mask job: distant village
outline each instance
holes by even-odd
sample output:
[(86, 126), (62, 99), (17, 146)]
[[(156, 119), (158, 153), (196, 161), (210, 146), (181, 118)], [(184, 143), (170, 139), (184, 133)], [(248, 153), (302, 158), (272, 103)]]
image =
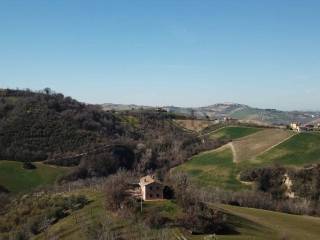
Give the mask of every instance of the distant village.
[(291, 130), (298, 132), (302, 132), (319, 131), (320, 129), (320, 123), (314, 124), (307, 124), (303, 125), (303, 124), (296, 122), (292, 122), (294, 123), (291, 123), (289, 127), (290, 127)]

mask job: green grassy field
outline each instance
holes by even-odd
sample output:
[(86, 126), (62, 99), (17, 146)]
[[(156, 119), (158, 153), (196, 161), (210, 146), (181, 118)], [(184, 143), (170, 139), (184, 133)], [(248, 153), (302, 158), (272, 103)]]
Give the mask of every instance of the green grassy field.
[(259, 240), (268, 239), (273, 240), (286, 239), (295, 240), (306, 239), (310, 240), (319, 239), (320, 233), (320, 218), (305, 216), (292, 215), (283, 213), (276, 212), (257, 209), (247, 208), (225, 205), (221, 205), (221, 209), (233, 216), (230, 220), (236, 228), (240, 234), (238, 236), (234, 235), (228, 236), (218, 236), (218, 240), (246, 239)]
[(274, 129), (266, 129), (255, 133), (234, 141), (218, 149), (211, 151), (198, 154), (185, 163), (173, 169), (173, 173), (180, 171), (187, 173), (193, 182), (202, 187), (219, 187), (225, 189), (234, 190), (247, 189), (252, 186), (245, 184), (238, 180), (238, 177), (241, 171), (246, 169), (268, 164), (264, 161), (258, 162), (254, 158), (268, 149), (272, 150), (271, 147), (281, 143), (293, 135), (293, 132)]
[(23, 168), (21, 162), (11, 161), (0, 161), (0, 184), (6, 188), (12, 193), (25, 192), (29, 191), (39, 186), (45, 186), (43, 185), (53, 184), (58, 177), (66, 173), (69, 170), (66, 168), (55, 167), (39, 163), (35, 163), (37, 168), (33, 170), (27, 170)]
[(210, 134), (210, 138), (216, 139), (227, 140), (232, 140), (244, 137), (262, 130), (261, 128), (246, 127), (234, 126), (228, 126), (230, 127), (225, 127), (213, 132), (214, 133)]
[(299, 166), (317, 162), (320, 162), (320, 133), (302, 133), (292, 137), (291, 139), (282, 143), (276, 147), (256, 158), (258, 161), (264, 163), (276, 163), (284, 165), (292, 165)]
[(239, 171), (238, 165), (233, 162), (233, 157), (231, 149), (228, 147), (223, 147), (218, 150), (202, 153), (193, 157), (192, 159), (174, 169), (173, 171), (182, 171), (188, 174), (195, 183), (204, 186), (217, 186), (226, 189), (231, 189), (235, 190), (237, 189), (247, 187), (240, 183), (237, 179), (237, 175)]

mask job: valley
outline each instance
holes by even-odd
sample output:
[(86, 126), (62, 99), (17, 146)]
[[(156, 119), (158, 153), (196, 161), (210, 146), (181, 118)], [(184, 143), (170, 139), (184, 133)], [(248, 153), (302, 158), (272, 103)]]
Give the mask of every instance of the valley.
[[(0, 230), (0, 239), (8, 239), (12, 233), (15, 237), (24, 236), (28, 239), (47, 239), (54, 236), (58, 239), (88, 239), (103, 236), (107, 239), (210, 239), (212, 233), (217, 233), (217, 239), (265, 239), (266, 234), (271, 239), (302, 239), (312, 239), (319, 234), (318, 230), (320, 211), (315, 203), (320, 195), (317, 189), (320, 170), (320, 135), (318, 131), (302, 132), (293, 131), (288, 127), (276, 125), (264, 125), (227, 118), (217, 121), (190, 118), (150, 108), (118, 111), (103, 110), (98, 106), (83, 104), (58, 94), (32, 93), (19, 92), (19, 96), (4, 98), (1, 103), (2, 117), (0, 140), (3, 147), (0, 151), (1, 158), (13, 161), (0, 160), (0, 200), (3, 204), (0, 215), (3, 226)], [(166, 200), (143, 202), (133, 194), (139, 177), (152, 173), (165, 185)], [(14, 221), (13, 216), (23, 215), (28, 221)], [(42, 209), (43, 201), (48, 201), (47, 207)], [(286, 182), (287, 178), (290, 182), (290, 190)], [(28, 205), (21, 209), (25, 201)]]

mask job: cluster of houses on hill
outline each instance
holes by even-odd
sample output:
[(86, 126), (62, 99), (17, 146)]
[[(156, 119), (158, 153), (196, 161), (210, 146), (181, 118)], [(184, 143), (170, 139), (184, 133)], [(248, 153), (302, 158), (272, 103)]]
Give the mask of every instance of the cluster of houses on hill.
[(219, 118), (214, 119), (210, 119), (209, 115), (208, 117), (207, 115), (207, 120), (211, 120), (213, 123), (214, 124), (238, 124), (240, 121), (237, 119), (230, 117), (225, 117), (218, 119)]
[(291, 129), (297, 132), (301, 132), (316, 131), (320, 130), (320, 123), (316, 124), (309, 124), (303, 125), (300, 123), (294, 122), (290, 124), (290, 129)]

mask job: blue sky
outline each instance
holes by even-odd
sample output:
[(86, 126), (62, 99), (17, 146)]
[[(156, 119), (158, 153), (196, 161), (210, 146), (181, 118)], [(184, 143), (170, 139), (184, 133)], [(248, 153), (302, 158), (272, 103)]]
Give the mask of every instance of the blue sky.
[(303, 0), (273, 1), (225, 0), (221, 1), (209, 0), (117, 0), (111, 1), (49, 0), (29, 1), (0, 0), (0, 87), (41, 89), (48, 87), (82, 101), (93, 103), (132, 103), (148, 105), (202, 106), (220, 102), (237, 102), (259, 107), (274, 108), (289, 110), (296, 109), (320, 110), (320, 1)]

